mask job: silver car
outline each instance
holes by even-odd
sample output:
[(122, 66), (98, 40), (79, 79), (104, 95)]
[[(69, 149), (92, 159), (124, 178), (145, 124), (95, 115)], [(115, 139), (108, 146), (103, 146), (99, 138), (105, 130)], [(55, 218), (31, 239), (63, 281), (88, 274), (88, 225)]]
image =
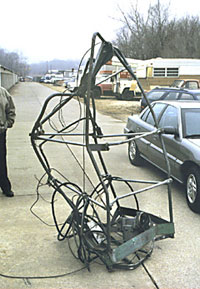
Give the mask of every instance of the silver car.
[[(186, 197), (188, 205), (192, 211), (200, 213), (200, 101), (187, 101), (158, 101), (151, 104), (159, 128), (164, 128), (163, 139), (166, 149), (170, 166), (171, 174), (172, 178), (185, 185), (186, 191)], [(133, 165), (142, 165), (143, 158), (163, 171), (167, 173), (166, 163), (164, 157), (159, 135), (157, 134), (151, 134), (149, 136), (129, 141), (128, 154), (130, 161)], [(125, 130), (126, 133), (132, 133), (149, 132), (155, 130), (155, 120), (148, 106), (140, 115), (129, 116)]]

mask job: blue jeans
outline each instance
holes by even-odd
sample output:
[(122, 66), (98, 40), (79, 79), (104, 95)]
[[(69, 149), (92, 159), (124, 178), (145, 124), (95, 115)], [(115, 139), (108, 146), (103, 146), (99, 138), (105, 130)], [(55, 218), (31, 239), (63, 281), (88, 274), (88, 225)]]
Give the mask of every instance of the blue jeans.
[(6, 145), (6, 131), (2, 133), (0, 133), (0, 187), (4, 193), (12, 191), (11, 190), (11, 184), (8, 178), (7, 169), (7, 162), (6, 158), (7, 154)]

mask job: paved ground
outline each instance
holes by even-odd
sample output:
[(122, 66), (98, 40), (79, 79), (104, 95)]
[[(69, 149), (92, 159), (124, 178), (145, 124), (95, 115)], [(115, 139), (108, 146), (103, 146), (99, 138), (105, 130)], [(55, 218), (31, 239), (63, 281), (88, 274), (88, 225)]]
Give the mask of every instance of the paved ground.
[[(43, 174), (43, 170), (34, 153), (30, 143), (29, 133), (46, 97), (54, 92), (48, 88), (36, 83), (19, 83), (12, 91), (17, 110), (17, 118), (15, 126), (8, 132), (8, 151), (9, 173), (15, 193), (15, 197), (11, 199), (7, 198), (0, 194), (0, 213), (1, 221), (0, 232), (1, 236), (0, 243), (0, 288), (200, 288), (200, 235), (199, 231), (200, 221), (200, 216), (193, 213), (187, 207), (182, 187), (174, 182), (173, 189), (174, 214), (176, 234), (175, 238), (156, 242), (152, 255), (145, 263), (145, 268), (141, 266), (133, 271), (119, 271), (108, 273), (105, 267), (97, 263), (91, 264), (91, 272), (83, 269), (83, 264), (72, 256), (65, 241), (61, 242), (57, 241), (57, 235), (52, 219), (50, 202), (52, 193), (48, 187), (43, 188), (44, 201), (41, 197), (34, 207), (32, 211), (43, 219), (48, 225), (41, 222), (31, 213), (30, 208), (37, 199), (36, 192), (37, 181)], [(129, 178), (152, 179), (162, 179), (163, 175), (151, 166), (136, 168), (130, 165), (127, 156), (127, 148), (125, 145), (116, 148), (110, 153), (105, 156), (110, 171), (115, 170), (117, 175), (123, 175)], [(142, 195), (139, 199), (143, 206), (155, 213), (166, 215), (166, 195), (164, 191), (158, 190), (147, 195)], [(78, 174), (70, 159), (66, 158), (64, 149), (49, 149), (53, 164), (60, 166), (62, 170), (70, 168), (71, 176), (76, 180)], [(98, 119), (107, 133), (116, 132), (121, 133), (125, 125), (122, 121), (105, 116), (98, 115)], [(71, 105), (68, 117), (76, 113), (77, 104), (75, 100)], [(157, 209), (161, 204), (161, 210)]]

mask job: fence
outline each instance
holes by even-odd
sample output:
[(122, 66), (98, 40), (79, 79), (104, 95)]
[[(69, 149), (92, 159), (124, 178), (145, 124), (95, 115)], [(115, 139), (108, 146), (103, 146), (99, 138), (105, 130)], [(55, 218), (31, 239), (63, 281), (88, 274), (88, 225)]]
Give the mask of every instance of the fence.
[(12, 71), (0, 65), (0, 86), (1, 86), (7, 89), (8, 90), (16, 83), (18, 82), (18, 75), (16, 74)]

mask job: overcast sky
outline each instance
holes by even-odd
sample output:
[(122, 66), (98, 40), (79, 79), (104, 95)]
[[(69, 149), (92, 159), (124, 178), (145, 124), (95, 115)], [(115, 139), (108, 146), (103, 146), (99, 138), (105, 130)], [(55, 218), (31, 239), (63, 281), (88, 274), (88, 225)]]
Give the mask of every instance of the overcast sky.
[[(1, 11), (0, 20), (1, 33), (0, 34), (0, 48), (3, 48), (10, 52), (14, 51), (23, 54), (29, 63), (43, 61), (48, 61), (54, 59), (80, 59), (84, 53), (91, 45), (91, 39), (94, 32), (100, 32), (105, 39), (109, 41), (114, 39), (117, 31), (121, 25), (119, 20), (120, 14), (118, 6), (124, 11), (127, 12), (130, 6), (136, 0), (41, 0), (2, 0), (0, 6)], [(181, 17), (187, 15), (191, 15), (195, 16), (200, 15), (200, 2), (196, 0), (185, 1), (181, 0), (171, 0), (170, 10), (174, 16)], [(154, 3), (158, 1), (154, 0), (138, 0), (140, 7), (144, 10), (148, 7), (150, 2)], [(169, 3), (170, 0), (161, 0), (161, 4)]]

